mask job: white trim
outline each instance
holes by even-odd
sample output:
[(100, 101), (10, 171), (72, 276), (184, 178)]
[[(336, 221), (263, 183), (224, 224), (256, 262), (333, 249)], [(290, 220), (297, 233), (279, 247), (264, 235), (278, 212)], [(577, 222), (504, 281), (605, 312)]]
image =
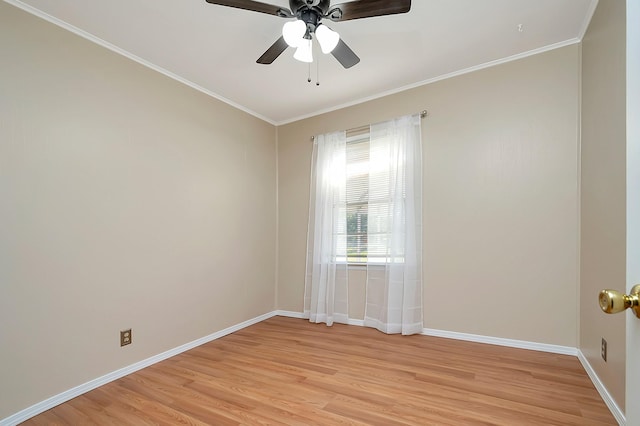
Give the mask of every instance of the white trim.
[(582, 352), (579, 349), (577, 356), (583, 367), (603, 400), (620, 426), (626, 426), (626, 420), (625, 415), (608, 391)]
[(275, 121), (211, 91), (172, 72), (152, 63), (110, 43), (96, 36), (48, 14), (19, 0), (4, 0), (5, 2), (47, 21), (136, 62), (190, 87), (275, 126), (280, 126), (366, 102), (443, 80), (542, 53), (580, 42), (586, 30), (597, 5), (598, 0), (592, 0), (578, 37), (538, 48), (449, 73), (415, 83), (362, 98), (347, 103), (316, 111), (308, 114), (279, 121)]
[[(626, 287), (629, 292), (633, 285), (640, 281), (640, 269), (637, 262), (640, 255), (640, 226), (638, 217), (640, 213), (640, 198), (637, 191), (637, 184), (640, 179), (640, 124), (638, 120), (640, 116), (640, 58), (638, 54), (640, 50), (640, 30), (637, 25), (640, 18), (640, 3), (636, 0), (626, 0), (626, 7)], [(626, 347), (625, 372), (627, 379), (625, 385), (625, 402), (626, 415), (629, 422), (636, 426), (640, 423), (640, 409), (638, 405), (640, 397), (640, 386), (637, 381), (640, 376), (640, 367), (638, 367), (638, 358), (640, 354), (640, 329), (636, 319), (633, 315), (627, 314), (626, 321)]]
[(169, 358), (242, 329), (270, 318), (276, 315), (276, 310), (235, 325), (167, 351), (102, 376), (68, 390), (35, 404), (8, 417), (0, 420), (0, 426), (14, 426), (58, 405), (108, 383)]
[[(306, 319), (304, 313), (300, 312), (290, 311), (277, 310), (274, 315), (293, 318)], [(364, 321), (356, 319), (348, 318), (346, 322), (347, 325), (360, 326), (364, 326)]]
[(393, 89), (339, 105), (324, 109), (304, 115), (282, 121), (276, 122), (276, 126), (280, 126), (334, 111), (360, 104), (408, 90), (469, 73), (499, 65), (542, 53), (575, 44), (579, 43), (581, 39), (575, 38), (567, 40), (542, 47), (503, 58), (491, 61), (464, 69), (445, 74), (432, 78), (408, 85)]
[(304, 319), (304, 314), (301, 312), (289, 311), (281, 310), (277, 310), (276, 312), (275, 310), (275, 315), (280, 316), (293, 318)]
[[(525, 341), (471, 334), (423, 328), (421, 335), (447, 338), (457, 340), (461, 340), (502, 346), (533, 350), (559, 354), (577, 356), (578, 352), (577, 348), (564, 346)], [(301, 312), (277, 310), (274, 315), (303, 319), (305, 315)], [(347, 324), (357, 326), (364, 326), (364, 320), (349, 318)]]
[(62, 28), (114, 52), (190, 87), (200, 92), (212, 97), (233, 107), (271, 124), (275, 126), (277, 123), (272, 120), (249, 109), (205, 88), (170, 71), (152, 63), (136, 55), (110, 43), (96, 36), (44, 12), (19, 0), (3, 0), (7, 3), (12, 5)]
[[(302, 312), (276, 310), (248, 320), (154, 356), (102, 376), (68, 390), (38, 403), (6, 418), (0, 420), (0, 426), (14, 426), (58, 405), (108, 383), (164, 360), (199, 346), (275, 316), (303, 319), (304, 315)], [(431, 336), (438, 337), (533, 350), (560, 354), (577, 356), (600, 395), (620, 425), (625, 426), (626, 420), (624, 415), (596, 374), (580, 350), (570, 347), (470, 334), (424, 328), (421, 334)], [(364, 326), (364, 320), (349, 319), (347, 324), (355, 326)]]
[(577, 356), (578, 352), (577, 348), (571, 347), (541, 343), (518, 340), (471, 334), (424, 328), (422, 334), (430, 336), (439, 337), (495, 345), (553, 353), (567, 355)]
[(598, 0), (591, 0), (587, 13), (578, 34), (578, 39), (583, 40), (590, 23), (592, 19), (598, 4)]

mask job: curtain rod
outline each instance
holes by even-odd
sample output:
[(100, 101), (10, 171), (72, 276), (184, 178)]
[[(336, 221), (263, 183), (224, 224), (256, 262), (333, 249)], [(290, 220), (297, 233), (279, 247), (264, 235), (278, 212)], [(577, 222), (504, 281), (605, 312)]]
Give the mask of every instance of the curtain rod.
[[(419, 114), (422, 119), (428, 116), (428, 111), (426, 110), (424, 110), (419, 113)], [(315, 140), (315, 136), (311, 136), (311, 141), (313, 141)], [(359, 128), (354, 128), (354, 129), (358, 129)], [(352, 130), (354, 130), (353, 129), (349, 129)], [(366, 126), (361, 126), (364, 127)]]

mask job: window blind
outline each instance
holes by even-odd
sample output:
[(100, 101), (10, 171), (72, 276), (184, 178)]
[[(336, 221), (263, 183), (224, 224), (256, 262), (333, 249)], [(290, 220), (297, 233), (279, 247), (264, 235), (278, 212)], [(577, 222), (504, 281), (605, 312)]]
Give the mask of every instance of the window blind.
[(395, 189), (404, 192), (404, 181), (393, 182), (396, 177), (390, 174), (389, 153), (381, 149), (371, 149), (369, 127), (347, 131), (346, 158), (346, 223), (338, 223), (336, 232), (338, 244), (337, 250), (338, 260), (353, 263), (383, 263), (388, 261), (389, 234), (390, 236), (389, 219), (393, 211), (390, 191)]

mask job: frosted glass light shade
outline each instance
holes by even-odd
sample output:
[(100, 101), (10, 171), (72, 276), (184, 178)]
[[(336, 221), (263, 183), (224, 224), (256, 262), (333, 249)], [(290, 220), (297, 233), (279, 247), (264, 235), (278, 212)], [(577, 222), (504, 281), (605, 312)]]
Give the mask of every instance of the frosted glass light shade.
[(284, 24), (282, 32), (285, 41), (289, 46), (294, 47), (298, 47), (304, 40), (304, 36), (306, 32), (306, 24), (300, 20), (290, 21)]
[(326, 54), (332, 52), (337, 45), (339, 41), (340, 37), (338, 33), (330, 29), (324, 25), (319, 25), (315, 31), (316, 36), (321, 48), (322, 52)]
[(309, 63), (313, 62), (312, 49), (312, 39), (303, 39), (303, 42), (298, 46), (294, 55), (294, 58), (300, 61)]

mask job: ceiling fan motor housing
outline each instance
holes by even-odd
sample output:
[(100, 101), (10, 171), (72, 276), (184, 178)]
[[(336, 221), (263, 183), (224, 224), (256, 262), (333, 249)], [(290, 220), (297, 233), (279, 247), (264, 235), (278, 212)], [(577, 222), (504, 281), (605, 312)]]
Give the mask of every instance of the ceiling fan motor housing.
[(321, 17), (312, 9), (301, 10), (297, 15), (298, 19), (299, 19), (305, 23), (307, 27), (307, 31), (304, 38), (310, 39), (312, 34), (313, 34), (320, 23)]
[(313, 34), (328, 10), (330, 5), (330, 0), (290, 0), (290, 6), (296, 18), (302, 21), (306, 24), (307, 30), (304, 39), (311, 39)]
[(313, 10), (318, 13), (321, 17), (325, 15), (329, 8), (330, 4), (330, 0), (289, 0), (290, 8), (294, 15), (298, 16), (299, 13), (304, 10)]

